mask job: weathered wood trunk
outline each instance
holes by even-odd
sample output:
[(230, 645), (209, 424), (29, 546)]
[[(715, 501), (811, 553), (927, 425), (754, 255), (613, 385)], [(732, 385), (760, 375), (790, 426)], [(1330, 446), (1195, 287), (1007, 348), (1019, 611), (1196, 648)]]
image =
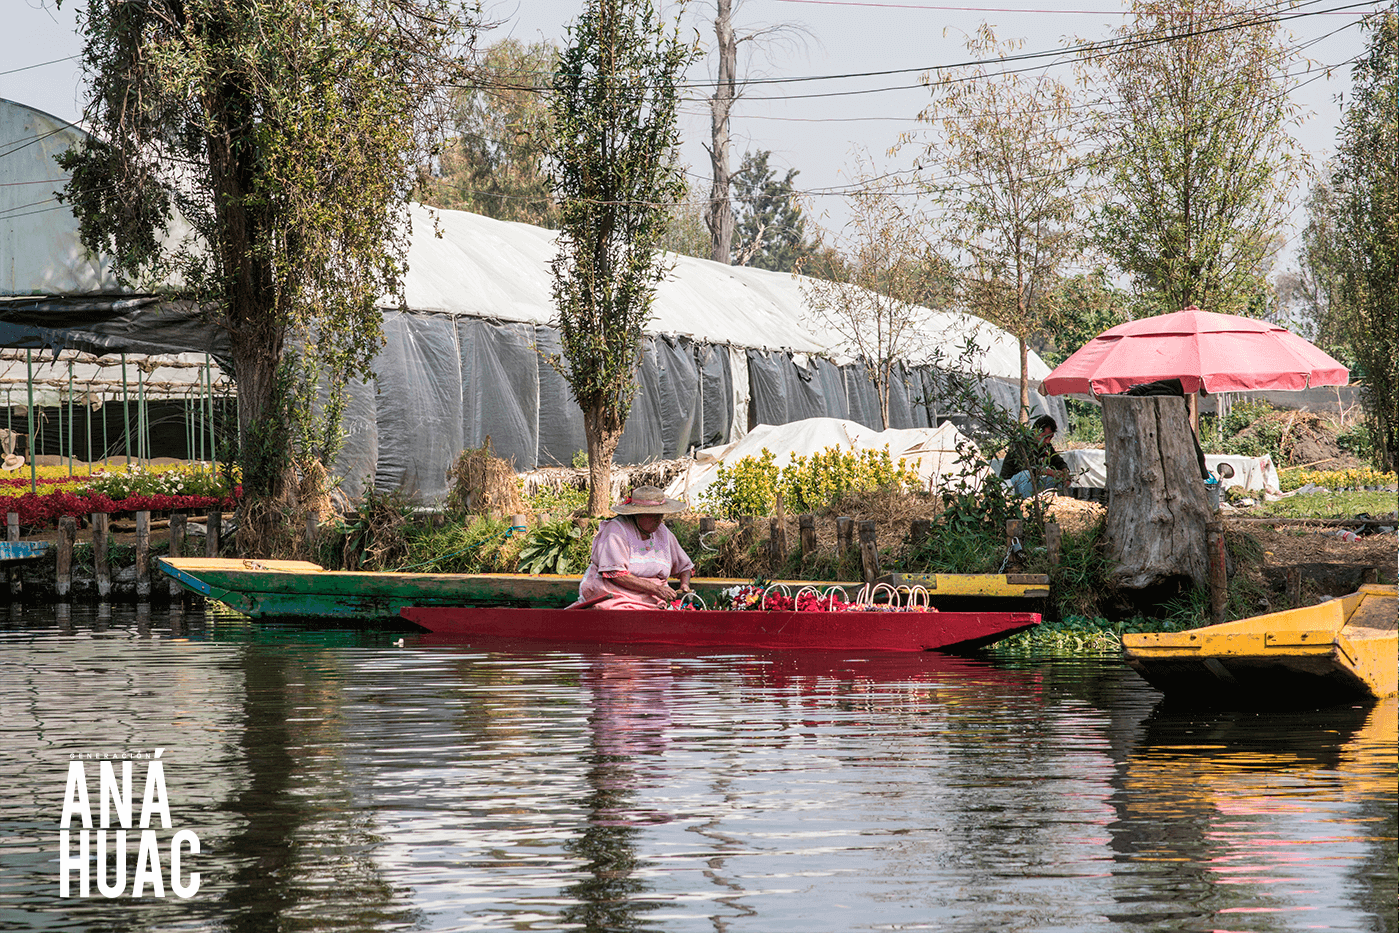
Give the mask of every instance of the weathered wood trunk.
[(1105, 531), (1106, 555), (1113, 565), (1108, 581), (1130, 601), (1154, 601), (1167, 598), (1191, 586), (1207, 586), (1208, 570), (1205, 526), (1210, 517), (1205, 487), (1200, 474), (1185, 407), (1177, 397), (1142, 397), (1110, 396), (1102, 398), (1109, 503)]

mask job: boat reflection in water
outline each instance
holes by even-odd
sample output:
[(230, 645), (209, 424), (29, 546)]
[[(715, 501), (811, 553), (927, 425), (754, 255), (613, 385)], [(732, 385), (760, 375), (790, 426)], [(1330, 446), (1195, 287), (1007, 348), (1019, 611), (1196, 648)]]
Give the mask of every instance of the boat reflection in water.
[[(1176, 713), (1117, 659), (1025, 660), (896, 652), (621, 649), (278, 626), (118, 607), (98, 615), (76, 607), (62, 618), (34, 612), (0, 627), (0, 819), (10, 832), (0, 850), (0, 928), (29, 930), (176, 929), (355, 931), (509, 929), (738, 931), (928, 928), (963, 933), (1005, 929), (1032, 931), (1392, 929), (1397, 908), (1395, 704), (1280, 714)], [(69, 754), (162, 748), (175, 825), (199, 833), (202, 884), (196, 899), (57, 898), (57, 831)]]
[[(1138, 886), (1124, 889), (1122, 921), (1147, 914), (1171, 929), (1258, 929), (1258, 922), (1229, 915), (1267, 915), (1266, 929), (1333, 928), (1325, 908), (1345, 891), (1374, 908), (1377, 919), (1394, 916), (1396, 817), (1392, 796), (1396, 777), (1396, 701), (1392, 698), (1374, 705), (1339, 706), (1319, 711), (1203, 711), (1165, 702), (1146, 719), (1142, 739), (1124, 762), (1113, 837), (1119, 860), (1137, 867), (1123, 875), (1138, 878)], [(1371, 849), (1375, 855), (1359, 864), (1336, 858), (1340, 851)], [(1145, 863), (1156, 867), (1144, 877), (1137, 869)]]

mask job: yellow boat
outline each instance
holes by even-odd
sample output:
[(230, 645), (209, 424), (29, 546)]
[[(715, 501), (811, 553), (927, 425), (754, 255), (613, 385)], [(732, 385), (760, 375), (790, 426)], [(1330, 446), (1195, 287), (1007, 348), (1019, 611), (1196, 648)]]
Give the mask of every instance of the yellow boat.
[(1283, 705), (1316, 707), (1395, 696), (1398, 643), (1396, 639), (1396, 586), (1368, 584), (1352, 595), (1309, 606), (1176, 633), (1123, 634), (1122, 639), (1127, 663), (1171, 700), (1200, 704), (1238, 706)]

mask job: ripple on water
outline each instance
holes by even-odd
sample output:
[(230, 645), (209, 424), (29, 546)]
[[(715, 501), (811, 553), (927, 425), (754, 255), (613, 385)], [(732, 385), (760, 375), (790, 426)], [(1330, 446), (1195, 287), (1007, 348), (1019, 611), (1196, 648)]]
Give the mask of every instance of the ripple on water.
[[(1285, 715), (1175, 715), (1156, 706), (1156, 695), (1117, 662), (1002, 663), (927, 655), (874, 658), (781, 654), (686, 655), (445, 645), (395, 633), (327, 633), (117, 607), (104, 617), (75, 608), (65, 622), (35, 609), (0, 631), (0, 817), (7, 829), (0, 875), (0, 929), (516, 929), (825, 931), (850, 929), (1037, 930), (1373, 929), (1395, 916), (1396, 704)], [(56, 847), (69, 755), (159, 749), (163, 751), (173, 822), (200, 835), (201, 890), (193, 899), (58, 898)]]

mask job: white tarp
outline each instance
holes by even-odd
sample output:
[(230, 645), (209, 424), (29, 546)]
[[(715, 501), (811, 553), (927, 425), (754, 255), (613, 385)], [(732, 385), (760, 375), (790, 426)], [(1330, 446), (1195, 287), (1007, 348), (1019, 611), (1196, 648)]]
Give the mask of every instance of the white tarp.
[[(960, 478), (967, 472), (958, 449), (959, 444), (972, 446), (954, 424), (947, 422), (935, 429), (896, 429), (878, 431), (852, 421), (833, 418), (812, 418), (779, 425), (758, 425), (744, 437), (727, 445), (706, 449), (697, 454), (695, 467), (673, 480), (666, 491), (668, 495), (697, 505), (716, 479), (720, 465), (728, 467), (747, 456), (758, 458), (765, 449), (772, 453), (776, 467), (785, 467), (798, 455), (807, 456), (831, 447), (854, 451), (888, 449), (893, 461), (905, 460), (905, 466), (917, 471), (926, 488), (937, 488), (943, 481)], [(972, 475), (979, 475), (986, 468), (982, 466), (972, 471)]]
[[(556, 232), (525, 224), (505, 222), (466, 212), (412, 207), (413, 229), (403, 296), (409, 310), (545, 325), (555, 317), (549, 264), (556, 254)], [(686, 336), (700, 342), (821, 354), (844, 363), (843, 337), (811, 319), (798, 276), (753, 268), (729, 266), (694, 257), (672, 256), (673, 272), (658, 286), (648, 333)], [(961, 347), (969, 342), (978, 348), (973, 367), (988, 376), (1019, 380), (1018, 347), (1014, 337), (987, 322), (969, 315), (914, 308), (925, 340), (907, 362), (925, 363), (941, 352), (943, 368), (956, 368)], [(1028, 376), (1033, 386), (1045, 379), (1051, 369), (1031, 351)]]
[[(1221, 488), (1236, 486), (1249, 490), (1260, 490), (1276, 494), (1280, 491), (1279, 478), (1270, 456), (1253, 457), (1237, 455), (1205, 453), (1206, 467), (1220, 479)], [(1060, 450), (1071, 471), (1071, 485), (1092, 488), (1106, 488), (1105, 450), (1101, 449)], [(1228, 472), (1232, 472), (1232, 476), (1224, 476)], [(1225, 465), (1230, 469), (1221, 470)]]

